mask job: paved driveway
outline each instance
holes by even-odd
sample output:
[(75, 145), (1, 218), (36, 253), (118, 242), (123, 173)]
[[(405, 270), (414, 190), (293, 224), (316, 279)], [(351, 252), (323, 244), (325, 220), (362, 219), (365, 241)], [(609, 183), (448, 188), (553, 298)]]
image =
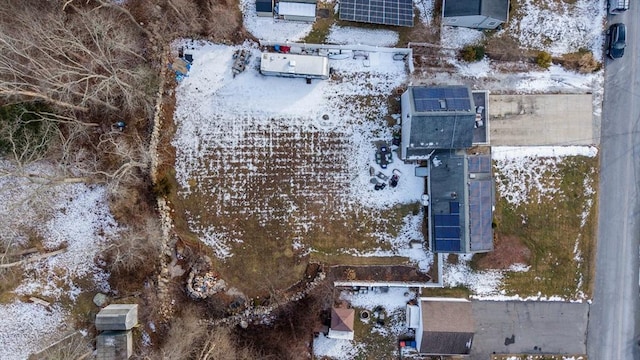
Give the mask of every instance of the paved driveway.
[(470, 358), (474, 360), (488, 360), (491, 353), (529, 353), (586, 354), (586, 335), (589, 311), (589, 305), (585, 303), (514, 301), (473, 301), (472, 306), (476, 330)]
[(491, 145), (529, 146), (538, 145), (586, 145), (599, 144), (600, 129), (593, 115), (593, 96), (589, 94), (555, 94), (551, 95), (489, 95), (489, 111), (490, 119), (489, 124)]

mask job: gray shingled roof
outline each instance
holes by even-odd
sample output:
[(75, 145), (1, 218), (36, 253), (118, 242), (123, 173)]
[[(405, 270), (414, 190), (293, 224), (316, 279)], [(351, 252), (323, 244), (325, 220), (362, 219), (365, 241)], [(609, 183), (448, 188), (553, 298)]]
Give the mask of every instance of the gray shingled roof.
[(422, 312), (423, 332), (421, 335), (420, 353), (427, 354), (451, 355), (458, 354), (469, 354), (473, 339), (475, 328), (474, 318), (473, 320), (471, 302), (467, 301), (449, 301), (423, 300), (421, 303)]
[(425, 159), (433, 149), (464, 149), (472, 146), (475, 117), (475, 108), (471, 91), (467, 86), (448, 86), (422, 87), (410, 87), (403, 96), (402, 105), (402, 111), (405, 116), (402, 126), (402, 155), (406, 159)]
[(488, 16), (497, 20), (506, 21), (508, 16), (509, 6), (509, 0), (445, 0), (444, 9), (444, 17), (451, 17), (477, 15), (481, 15)]

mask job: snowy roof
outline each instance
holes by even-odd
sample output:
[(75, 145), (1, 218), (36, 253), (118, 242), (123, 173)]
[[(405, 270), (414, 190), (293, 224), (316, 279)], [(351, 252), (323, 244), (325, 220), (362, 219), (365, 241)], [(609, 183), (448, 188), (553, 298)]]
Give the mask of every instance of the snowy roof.
[(459, 149), (468, 148), (472, 145), (475, 116), (473, 97), (470, 88), (466, 86), (442, 86), (440, 87), (411, 87), (403, 94), (401, 103), (402, 111), (402, 155), (403, 159), (416, 160), (427, 159), (433, 149)]
[(465, 299), (433, 298), (422, 298), (420, 304), (422, 315), (422, 334), (415, 334), (421, 336), (419, 353), (428, 354), (448, 355), (459, 354), (469, 354), (474, 336), (475, 326), (472, 310), (471, 302)]
[(281, 1), (278, 4), (278, 14), (284, 16), (302, 16), (315, 18), (316, 12), (316, 4), (314, 3), (285, 2)]
[(277, 53), (263, 53), (261, 57), (260, 68), (261, 73), (267, 75), (294, 75), (320, 77), (328, 77), (329, 73), (329, 69), (328, 58), (323, 56), (302, 55)]
[(509, 7), (509, 0), (451, 0), (447, 1), (445, 0), (443, 7), (444, 7), (443, 17), (450, 17), (467, 16), (480, 15), (487, 16), (498, 20), (505, 21), (507, 20)]

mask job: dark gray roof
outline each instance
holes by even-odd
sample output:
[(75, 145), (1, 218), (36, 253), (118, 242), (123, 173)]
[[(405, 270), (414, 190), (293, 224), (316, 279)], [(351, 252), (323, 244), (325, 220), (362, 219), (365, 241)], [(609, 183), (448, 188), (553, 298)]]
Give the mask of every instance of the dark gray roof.
[(491, 167), (492, 167), (490, 154), (483, 155), (469, 156), (468, 159), (469, 168), (468, 170), (470, 179), (468, 183), (469, 191), (469, 244), (471, 252), (485, 251), (489, 251), (493, 249), (493, 235), (492, 222), (493, 218), (494, 188)]
[(433, 149), (462, 149), (472, 147), (473, 131), (475, 120), (475, 109), (471, 90), (466, 86), (439, 86), (437, 87), (410, 87), (402, 103), (403, 112), (410, 112), (403, 124), (403, 131), (402, 150), (406, 153), (405, 158), (409, 159), (419, 157), (425, 158)]
[(459, 149), (471, 147), (472, 143), (475, 114), (461, 114), (457, 112), (453, 112), (450, 114), (444, 114), (440, 113), (428, 116), (413, 116), (411, 120), (411, 130), (409, 136), (409, 145), (407, 152), (409, 157), (419, 154), (419, 150), (424, 149), (430, 150), (437, 149)]
[(420, 353), (426, 354), (441, 355), (468, 354), (470, 353), (470, 348), (466, 345), (472, 343), (474, 333), (458, 332), (423, 332)]
[(476, 252), (489, 251), (493, 249), (493, 231), (492, 227), (494, 196), (491, 159), (490, 154), (480, 155), (466, 155), (464, 151), (455, 152), (439, 150), (433, 153), (430, 163), (430, 196), (431, 208), (432, 250), (436, 252)]
[(445, 0), (444, 9), (444, 17), (470, 16), (473, 15), (483, 15), (502, 21), (506, 21), (508, 16), (509, 6), (509, 0)]
[(431, 156), (430, 167), (430, 194), (432, 239), (431, 243), (433, 252), (465, 252), (466, 246), (464, 242), (467, 231), (465, 224), (466, 217), (465, 206), (466, 202), (465, 173), (465, 161), (463, 154), (455, 154), (448, 151), (438, 150)]
[(271, 12), (273, 9), (272, 0), (256, 0), (256, 11), (261, 12)]
[(424, 354), (452, 355), (455, 354), (469, 354), (474, 336), (475, 326), (472, 310), (472, 304), (468, 301), (461, 301), (456, 299), (446, 301), (430, 298), (430, 300), (421, 300), (421, 315), (423, 333), (418, 335), (422, 337), (419, 351)]

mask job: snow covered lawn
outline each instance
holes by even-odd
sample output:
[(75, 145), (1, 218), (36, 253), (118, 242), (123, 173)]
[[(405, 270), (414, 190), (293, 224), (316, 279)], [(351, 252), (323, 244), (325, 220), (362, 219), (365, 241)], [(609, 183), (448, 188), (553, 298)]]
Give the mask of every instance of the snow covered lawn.
[[(224, 261), (229, 270), (225, 275), (238, 274), (278, 274), (278, 279), (289, 280), (299, 275), (297, 257), (311, 253), (357, 253), (361, 255), (386, 255), (420, 256), (411, 260), (428, 268), (425, 252), (411, 251), (407, 240), (423, 240), (414, 219), (404, 218), (412, 212), (402, 205), (417, 203), (424, 189), (423, 179), (413, 176), (413, 166), (404, 164), (397, 159), (388, 169), (382, 170), (374, 163), (375, 141), (390, 141), (392, 136), (388, 115), (390, 103), (397, 105), (396, 90), (406, 82), (406, 63), (392, 60), (392, 53), (371, 52), (367, 63), (362, 59), (330, 60), (335, 75), (329, 80), (316, 80), (307, 85), (304, 80), (263, 76), (257, 71), (259, 51), (252, 48), (254, 60), (245, 72), (233, 78), (230, 69), (234, 47), (200, 43), (193, 48), (194, 62), (189, 74), (177, 89), (177, 107), (174, 116), (177, 128), (173, 143), (176, 148), (176, 174), (191, 230)], [(400, 174), (399, 187), (375, 191), (369, 172), (371, 166), (389, 176), (395, 168)], [(402, 244), (395, 240), (402, 230)], [(271, 259), (264, 260), (264, 253), (271, 254)]]

